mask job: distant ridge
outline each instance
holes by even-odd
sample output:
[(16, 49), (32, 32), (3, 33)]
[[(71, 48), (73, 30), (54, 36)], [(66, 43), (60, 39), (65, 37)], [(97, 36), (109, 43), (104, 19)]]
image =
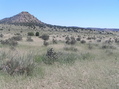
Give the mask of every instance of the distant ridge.
[(52, 27), (56, 28), (54, 27), (61, 28), (66, 28), (77, 29), (75, 30), (80, 29), (92, 30), (105, 31), (119, 31), (119, 29), (113, 28), (99, 28), (87, 27), (89, 28), (83, 27), (69, 26), (70, 27), (65, 26), (61, 26), (55, 25), (47, 24), (39, 20), (28, 12), (26, 11), (22, 11), (22, 12), (18, 14), (13, 16), (14, 17), (5, 18), (1, 20), (0, 19), (0, 24), (8, 24), (21, 25), (34, 27), (36, 26), (43, 27), (47, 27), (45, 26), (52, 28)]

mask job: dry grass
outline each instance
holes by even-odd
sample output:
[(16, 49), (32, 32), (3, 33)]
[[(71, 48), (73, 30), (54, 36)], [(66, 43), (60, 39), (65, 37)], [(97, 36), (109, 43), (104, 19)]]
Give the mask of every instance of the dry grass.
[(2, 74), (1, 73), (0, 80), (0, 88), (5, 89), (41, 89), (94, 89), (118, 89), (119, 87), (119, 74), (118, 67), (119, 63), (118, 61), (106, 60), (87, 61), (78, 61), (80, 60), (76, 61), (74, 65), (60, 65), (56, 63), (55, 65), (50, 66), (42, 64), (38, 67), (41, 67), (44, 73), (43, 72), (43, 77), (39, 77), (41, 76), (40, 74), (36, 76), (27, 77), (23, 76), (18, 76), (12, 77), (7, 75), (5, 76)]
[[(93, 34), (89, 34), (87, 31), (87, 34), (83, 33), (80, 34), (81, 36), (81, 40), (86, 40), (86, 44), (81, 44), (79, 40), (75, 45), (71, 46), (71, 45), (67, 46), (65, 43), (65, 37), (63, 37), (63, 35), (67, 35), (76, 37), (79, 35), (78, 33), (66, 32), (68, 33), (60, 32), (62, 33), (56, 32), (52, 33), (52, 32), (47, 33), (52, 35), (50, 35), (49, 44), (51, 45), (47, 46), (48, 47), (43, 46), (43, 40), (39, 38), (34, 36), (32, 37), (33, 41), (33, 42), (26, 42), (27, 36), (25, 35), (27, 32), (26, 30), (28, 29), (27, 27), (23, 27), (22, 29), (26, 29), (24, 32), (22, 41), (18, 41), (18, 46), (15, 47), (15, 50), (11, 50), (9, 46), (3, 45), (0, 44), (0, 64), (1, 66), (3, 60), (6, 61), (10, 55), (11, 57), (17, 53), (20, 57), (27, 53), (32, 53), (34, 61), (37, 57), (37, 61), (35, 61), (35, 68), (32, 75), (30, 76), (23, 75), (15, 76), (11, 76), (5, 72), (1, 71), (0, 72), (0, 89), (119, 89), (119, 48), (118, 44), (114, 43), (110, 44), (116, 48), (114, 49), (110, 48), (102, 49), (102, 45), (104, 45), (105, 40), (107, 40), (110, 38), (118, 37), (115, 35), (111, 35)], [(58, 61), (54, 62), (54, 64), (50, 65), (48, 65), (42, 62), (43, 54), (46, 54), (48, 48), (54, 48), (55, 51), (63, 53), (64, 55), (58, 59)], [(22, 28), (20, 26), (18, 27), (13, 27), (13, 32), (8, 32), (6, 27), (6, 31), (3, 31), (4, 35), (4, 38), (0, 38), (0, 40), (8, 39), (8, 38), (13, 36), (14, 32), (15, 29)], [(105, 38), (99, 43), (98, 44), (96, 40), (87, 40), (88, 35), (89, 36), (94, 36), (94, 35), (98, 38), (105, 36)], [(65, 58), (74, 59), (76, 60), (72, 63), (67, 63), (59, 61), (60, 60)], [(64, 47), (73, 47), (77, 49), (77, 51), (64, 50)], [(52, 37), (55, 36), (58, 42), (58, 44), (53, 44), (52, 41)], [(90, 50), (89, 46), (89, 43), (92, 48)], [(75, 55), (69, 55), (73, 53)], [(84, 35), (86, 35), (85, 38), (84, 37), (83, 39)], [(4, 55), (4, 53), (6, 54), (8, 55)], [(17, 30), (20, 31), (20, 30), (21, 29)], [(28, 30), (31, 31), (31, 30), (32, 29)], [(43, 34), (42, 31), (41, 34)], [(6, 57), (3, 56), (8, 56)]]

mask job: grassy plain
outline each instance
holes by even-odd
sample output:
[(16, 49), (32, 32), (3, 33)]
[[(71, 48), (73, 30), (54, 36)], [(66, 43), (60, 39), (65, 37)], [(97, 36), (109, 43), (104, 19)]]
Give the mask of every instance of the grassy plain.
[[(28, 64), (29, 62), (33, 62), (34, 64), (34, 68), (31, 74), (27, 76), (26, 74), (20, 75), (9, 75), (6, 71), (0, 70), (0, 89), (119, 89), (119, 46), (118, 41), (116, 44), (115, 42), (115, 38), (119, 39), (118, 38), (118, 33), (116, 32), (111, 32), (114, 34), (101, 34), (94, 32), (96, 33), (89, 33), (85, 31), (81, 33), (69, 32), (61, 32), (39, 31), (41, 35), (42, 34), (44, 33), (49, 34), (50, 38), (48, 41), (49, 43), (48, 47), (43, 45), (43, 41), (40, 37), (32, 36), (33, 42), (28, 42), (26, 41), (27, 37), (27, 34), (28, 30), (27, 31), (22, 28), (23, 32), (19, 34), (22, 34), (22, 40), (18, 41), (18, 45), (13, 49), (8, 45), (6, 45), (0, 44), (0, 66), (6, 62), (7, 61), (13, 58), (18, 61), (25, 62), (24, 65)], [(45, 64), (43, 60), (46, 55), (47, 51), (49, 48), (53, 48), (56, 53), (61, 53), (61, 54), (56, 61), (51, 64)], [(4, 36), (0, 38), (0, 40), (4, 40), (14, 36), (15, 33), (19, 33), (21, 31), (17, 28), (13, 27), (14, 29), (9, 31), (8, 30), (7, 28), (1, 32)], [(81, 43), (81, 41), (77, 41), (76, 44), (72, 45), (67, 45), (65, 42), (65, 38), (68, 34), (68, 36), (73, 36), (77, 38), (79, 34), (81, 36), (81, 40), (85, 40), (87, 42), (85, 43)], [(52, 41), (54, 35), (56, 40), (57, 38), (57, 44), (53, 44)], [(110, 39), (111, 37), (111, 43), (105, 43), (105, 41)], [(96, 39), (88, 39), (88, 37), (94, 37), (94, 35)], [(102, 42), (97, 42), (100, 38)], [(15, 29), (18, 29), (18, 31), (14, 30)], [(25, 26), (24, 29), (27, 29)]]

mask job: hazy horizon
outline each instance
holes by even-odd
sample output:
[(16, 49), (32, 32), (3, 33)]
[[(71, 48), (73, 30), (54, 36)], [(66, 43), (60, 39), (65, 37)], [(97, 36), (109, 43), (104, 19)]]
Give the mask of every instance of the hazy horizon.
[(48, 24), (66, 26), (70, 26), (85, 27), (102, 28), (119, 28), (119, 23), (118, 25), (119, 20), (118, 15), (119, 17), (119, 10), (118, 12), (119, 6), (119, 0), (82, 0), (67, 0), (63, 1), (63, 0), (58, 1), (52, 0), (49, 1), (45, 0), (30, 0), (32, 1), (27, 0), (23, 1), (23, 0), (18, 1), (12, 0), (8, 1), (0, 1), (1, 5), (0, 12), (1, 12), (0, 16), (0, 20), (4, 18), (10, 17), (15, 15), (23, 11), (26, 11), (33, 15), (43, 22), (47, 23)]

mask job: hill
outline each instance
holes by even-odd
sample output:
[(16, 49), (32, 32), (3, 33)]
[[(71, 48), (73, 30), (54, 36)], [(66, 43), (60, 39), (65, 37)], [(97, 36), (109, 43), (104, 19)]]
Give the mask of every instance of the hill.
[(2, 19), (1, 21), (0, 19), (0, 23), (5, 24), (19, 24), (23, 25), (32, 24), (45, 24), (39, 20), (28, 12), (23, 11), (23, 12), (20, 13), (12, 17)]

